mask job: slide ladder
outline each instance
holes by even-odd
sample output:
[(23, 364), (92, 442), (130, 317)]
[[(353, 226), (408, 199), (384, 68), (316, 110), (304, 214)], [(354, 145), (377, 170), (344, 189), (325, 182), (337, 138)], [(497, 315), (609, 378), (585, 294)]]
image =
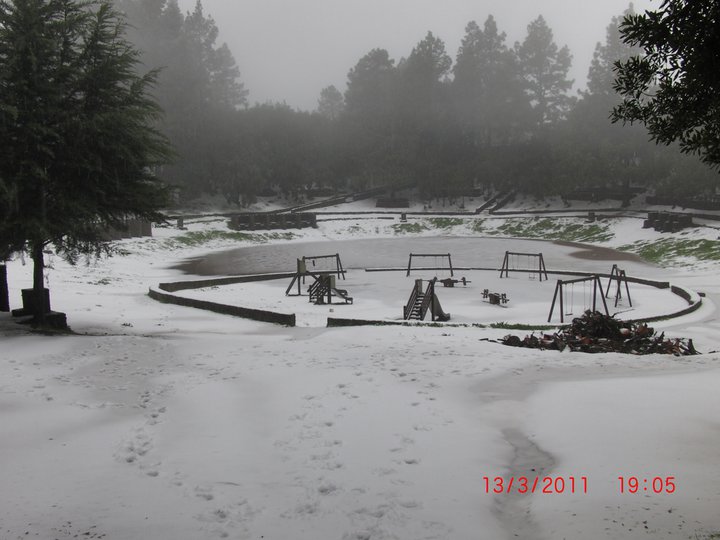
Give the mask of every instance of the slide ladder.
[(348, 291), (343, 289), (337, 289), (335, 286), (335, 275), (318, 275), (311, 273), (307, 273), (315, 279), (314, 283), (310, 285), (308, 289), (309, 301), (317, 304), (332, 303), (332, 298), (335, 297), (339, 298), (347, 304), (353, 304), (353, 298), (348, 295)]
[(422, 288), (422, 279), (416, 281), (408, 301), (403, 310), (403, 316), (405, 320), (424, 320), (429, 309), (430, 310), (432, 320), (446, 321), (450, 320), (450, 315), (444, 312), (434, 291), (435, 280), (429, 281), (425, 292)]

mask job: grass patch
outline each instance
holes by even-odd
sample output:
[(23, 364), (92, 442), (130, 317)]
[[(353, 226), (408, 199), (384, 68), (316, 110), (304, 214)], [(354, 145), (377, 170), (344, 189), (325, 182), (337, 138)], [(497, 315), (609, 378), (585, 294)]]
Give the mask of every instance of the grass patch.
[(392, 225), (395, 234), (421, 233), (421, 232), (429, 230), (426, 224), (419, 222), (414, 222), (412, 223), (401, 223)]
[(166, 245), (172, 248), (195, 247), (201, 246), (214, 241), (223, 241), (244, 242), (263, 243), (272, 240), (291, 240), (296, 236), (291, 232), (253, 233), (249, 233), (237, 231), (210, 230), (208, 231), (195, 231), (187, 232), (182, 235), (164, 240)]
[(171, 241), (177, 244), (188, 247), (195, 246), (199, 246), (214, 241), (221, 240), (244, 241), (252, 241), (254, 236), (247, 233), (232, 231), (209, 230), (211, 231), (195, 231), (184, 233), (183, 235), (172, 238)]
[[(392, 226), (396, 234), (419, 233), (433, 229), (448, 229), (453, 227), (465, 225), (467, 221), (463, 218), (445, 217), (434, 217), (419, 219), (413, 222), (396, 224)], [(482, 224), (482, 220), (473, 220), (473, 227), (477, 232), (481, 228), (478, 223)]]
[(438, 228), (448, 228), (465, 224), (464, 223), (464, 219), (459, 218), (435, 217), (437, 218), (429, 218), (428, 221), (433, 227)]
[(565, 219), (534, 218), (508, 220), (495, 230), (495, 232), (489, 231), (490, 234), (499, 234), (507, 236), (576, 242), (603, 242), (612, 239), (613, 235), (608, 224), (602, 223), (569, 222)]
[(618, 250), (636, 253), (646, 261), (665, 266), (670, 266), (683, 263), (680, 259), (690, 257), (702, 261), (720, 261), (720, 241), (703, 239), (695, 240), (672, 238), (665, 238), (654, 241), (639, 241), (632, 244), (621, 246)]
[(541, 331), (552, 330), (557, 328), (557, 326), (545, 325), (538, 325), (518, 324), (501, 322), (490, 324), (490, 328), (497, 329), (517, 330), (530, 331), (536, 330)]
[(486, 232), (484, 227), (485, 221), (484, 219), (474, 219), (471, 227), (474, 232), (479, 233)]

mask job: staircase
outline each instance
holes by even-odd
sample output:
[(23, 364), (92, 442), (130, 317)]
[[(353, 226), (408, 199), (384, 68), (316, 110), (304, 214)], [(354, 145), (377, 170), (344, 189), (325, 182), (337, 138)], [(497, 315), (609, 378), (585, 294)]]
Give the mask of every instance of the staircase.
[(415, 296), (413, 304), (405, 309), (405, 320), (423, 320), (425, 313), (423, 313), (423, 303), (425, 298), (425, 294), (421, 292)]
[(407, 303), (403, 309), (403, 316), (405, 320), (424, 320), (424, 319), (432, 301), (432, 298), (434, 294), (433, 284), (429, 282), (427, 290), (423, 292), (421, 279), (415, 281), (415, 285)]
[(353, 304), (353, 298), (348, 295), (348, 291), (344, 289), (338, 289), (334, 287), (334, 276), (328, 275), (324, 275), (316, 276), (312, 274), (316, 280), (308, 289), (309, 301), (316, 304), (332, 303), (332, 297), (340, 298), (346, 304)]
[(321, 278), (316, 280), (308, 289), (309, 301), (316, 304), (324, 303), (324, 298), (328, 295), (328, 291), (329, 287), (327, 281)]

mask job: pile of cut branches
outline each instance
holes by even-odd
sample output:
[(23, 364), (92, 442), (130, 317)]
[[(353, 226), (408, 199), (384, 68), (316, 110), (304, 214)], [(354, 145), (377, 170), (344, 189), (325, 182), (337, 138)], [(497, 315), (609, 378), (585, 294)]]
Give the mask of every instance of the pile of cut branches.
[(645, 324), (637, 324), (630, 322), (624, 322), (598, 312), (593, 312), (588, 310), (580, 317), (574, 319), (570, 325), (562, 328), (560, 332), (552, 334), (529, 335), (522, 339), (518, 336), (507, 335), (500, 342), (509, 346), (555, 350), (564, 351), (567, 347), (570, 351), (591, 353), (614, 352), (639, 355), (652, 354), (671, 354), (679, 356), (700, 354), (694, 348), (692, 339), (667, 339), (662, 332), (658, 337), (653, 329)]

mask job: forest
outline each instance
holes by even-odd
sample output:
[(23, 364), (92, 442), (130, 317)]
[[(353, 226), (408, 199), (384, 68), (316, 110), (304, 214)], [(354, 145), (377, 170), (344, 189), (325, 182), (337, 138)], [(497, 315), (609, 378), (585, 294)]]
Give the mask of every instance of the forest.
[(569, 72), (573, 58), (570, 49), (555, 43), (553, 32), (541, 15), (528, 23), (524, 39), (511, 45), (491, 14), (481, 23), (468, 21), (460, 47), (453, 58), (441, 38), (429, 31), (402, 59), (392, 59), (386, 50), (375, 47), (348, 68), (346, 89), (329, 86), (320, 91), (316, 111), (295, 110), (284, 103), (249, 104), (241, 72), (229, 48), (221, 43), (217, 25), (198, 0), (193, 10), (183, 13), (175, 0), (116, 0), (116, 5), (128, 20), (128, 37), (142, 52), (143, 69), (161, 68), (154, 94), (165, 114), (160, 127), (175, 147), (175, 160), (159, 174), (184, 202), (205, 194), (222, 196), (228, 203), (246, 206), (265, 193), (300, 198), (309, 190), (343, 191), (382, 186), (417, 186), (423, 198), (470, 196), (489, 189), (500, 191), (515, 190), (540, 197), (552, 195), (568, 196), (588, 190), (626, 190), (640, 187), (664, 195), (713, 193), (718, 174), (694, 156), (682, 153), (676, 146), (655, 145), (643, 126), (611, 122), (611, 110), (621, 101), (614, 89), (614, 63), (640, 53), (622, 42), (618, 28), (623, 16), (633, 11), (632, 5), (608, 22), (605, 41), (596, 46), (584, 89), (573, 95)]

